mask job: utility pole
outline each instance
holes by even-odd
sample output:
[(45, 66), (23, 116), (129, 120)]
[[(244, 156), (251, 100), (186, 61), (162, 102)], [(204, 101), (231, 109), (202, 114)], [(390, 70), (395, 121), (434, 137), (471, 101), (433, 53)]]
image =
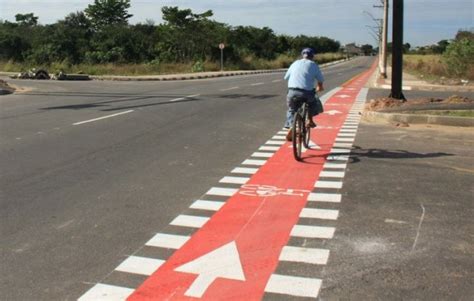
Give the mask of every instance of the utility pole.
[(403, 56), (403, 26), (404, 0), (393, 0), (393, 21), (392, 52), (392, 82), (391, 93), (389, 97), (401, 100), (406, 100), (403, 94), (402, 89)]
[(375, 8), (381, 8), (384, 10), (383, 19), (382, 30), (381, 37), (382, 35), (381, 44), (381, 60), (379, 66), (380, 72), (380, 76), (381, 74), (382, 78), (387, 78), (387, 71), (386, 73), (387, 65), (387, 46), (388, 32), (389, 4), (389, 0), (379, 0), (381, 1), (381, 5), (374, 5)]

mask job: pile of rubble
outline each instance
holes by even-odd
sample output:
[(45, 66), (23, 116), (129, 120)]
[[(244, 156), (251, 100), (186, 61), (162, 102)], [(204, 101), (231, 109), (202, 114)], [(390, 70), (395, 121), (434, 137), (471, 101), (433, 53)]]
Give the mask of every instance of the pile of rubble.
[(49, 80), (88, 80), (92, 79), (87, 75), (83, 74), (67, 74), (61, 71), (61, 72), (54, 74), (50, 75), (45, 69), (39, 69), (37, 70), (34, 68), (26, 72), (22, 72), (17, 75), (11, 76), (11, 78), (18, 79), (26, 79)]

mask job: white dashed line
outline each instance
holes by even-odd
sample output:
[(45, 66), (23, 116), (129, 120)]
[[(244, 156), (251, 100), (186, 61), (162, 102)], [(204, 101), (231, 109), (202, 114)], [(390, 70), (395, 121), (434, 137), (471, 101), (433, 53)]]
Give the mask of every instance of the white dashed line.
[(345, 172), (333, 171), (323, 171), (320, 173), (320, 177), (324, 177), (339, 178), (344, 178), (345, 174)]
[(327, 264), (328, 259), (330, 251), (326, 249), (306, 248), (287, 246), (283, 247), (283, 248), (279, 258), (280, 261), (299, 262), (306, 263), (323, 265)]
[(246, 168), (238, 167), (236, 168), (235, 168), (230, 172), (233, 173), (250, 174), (254, 174), (259, 170), (256, 168)]
[(114, 114), (101, 117), (92, 119), (79, 122), (73, 123), (73, 125), (79, 125), (96, 121), (113, 117), (126, 114), (133, 112), (135, 111), (133, 110), (129, 110), (127, 111), (126, 111)]
[(212, 201), (204, 200), (197, 200), (189, 207), (192, 209), (197, 209), (214, 211), (218, 211), (225, 203), (225, 202)]
[(313, 238), (331, 239), (334, 236), (335, 228), (333, 227), (311, 226), (295, 225), (292, 230), (290, 235), (294, 237)]
[(326, 219), (327, 220), (337, 220), (339, 212), (338, 210), (324, 209), (304, 208), (303, 208), (300, 214), (300, 217), (303, 218)]
[(272, 80), (273, 83), (280, 82), (281, 82), (281, 79), (275, 79), (277, 80)]
[(271, 145), (282, 145), (286, 143), (286, 141), (278, 141), (270, 140), (268, 141), (264, 144)]
[(183, 97), (181, 98), (177, 98), (170, 100), (169, 101), (169, 102), (173, 102), (185, 100), (185, 98)]
[(261, 146), (259, 149), (259, 150), (264, 151), (277, 151), (281, 148), (277, 146)]
[(169, 224), (171, 225), (195, 228), (201, 228), (209, 219), (208, 217), (204, 217), (187, 215), (179, 215)]
[(258, 82), (260, 83), (254, 83), (250, 85), (252, 86), (257, 86), (265, 84), (262, 82)]
[(238, 190), (239, 189), (226, 188), (212, 187), (206, 194), (210, 195), (223, 196), (231, 196), (235, 194)]
[(328, 188), (341, 189), (343, 184), (342, 182), (330, 181), (318, 181), (315, 183), (315, 187), (318, 188)]
[(263, 166), (266, 162), (266, 160), (256, 160), (248, 159), (243, 162), (242, 161), (242, 165), (248, 165)]
[(273, 153), (266, 153), (260, 152), (256, 152), (252, 154), (252, 157), (268, 158), (269, 158), (273, 156)]
[(158, 247), (170, 249), (178, 249), (186, 243), (190, 238), (189, 236), (175, 235), (158, 233), (144, 245), (148, 246), (157, 247)]
[(118, 266), (115, 270), (119, 271), (124, 272), (143, 275), (150, 275), (156, 271), (165, 261), (164, 260), (148, 258), (135, 256), (130, 256)]
[(221, 183), (236, 184), (244, 184), (248, 182), (249, 180), (249, 178), (245, 177), (235, 177), (225, 176), (227, 177), (223, 177), (219, 182)]
[(347, 167), (347, 163), (332, 163), (326, 162), (323, 167), (323, 169), (346, 169)]
[(238, 89), (240, 88), (237, 86), (235, 87), (228, 88), (219, 90), (223, 92), (225, 91), (228, 91)]
[(317, 202), (323, 202), (336, 203), (340, 203), (342, 198), (341, 194), (321, 193), (310, 193), (308, 197), (308, 201)]
[(311, 297), (315, 298), (318, 296), (322, 281), (319, 279), (308, 278), (289, 276), (280, 275), (276, 274), (272, 274), (265, 288), (265, 292), (270, 293), (274, 293), (294, 296), (301, 297)]

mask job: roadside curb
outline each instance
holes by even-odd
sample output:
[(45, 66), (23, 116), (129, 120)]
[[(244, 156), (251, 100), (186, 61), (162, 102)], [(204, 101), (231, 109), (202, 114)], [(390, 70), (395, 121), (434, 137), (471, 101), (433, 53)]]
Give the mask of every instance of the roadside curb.
[[(288, 69), (282, 68), (284, 69), (272, 69), (241, 71), (208, 72), (176, 74), (160, 75), (134, 76), (123, 76), (107, 75), (103, 76), (93, 75), (88, 77), (94, 80), (126, 81), (167, 81), (186, 80), (201, 79), (223, 77), (243, 75), (261, 74), (268, 73), (279, 73), (284, 72)], [(344, 59), (320, 65), (320, 67), (325, 67), (341, 63), (347, 61), (354, 59), (350, 58), (348, 59)], [(0, 72), (0, 76), (9, 76), (19, 74), (16, 72)]]
[(388, 123), (401, 122), (410, 124), (421, 124), (442, 125), (446, 126), (469, 127), (474, 127), (474, 118), (447, 116), (422, 115), (412, 114), (390, 113), (368, 111), (364, 111), (362, 115), (363, 119), (370, 122), (379, 122)]

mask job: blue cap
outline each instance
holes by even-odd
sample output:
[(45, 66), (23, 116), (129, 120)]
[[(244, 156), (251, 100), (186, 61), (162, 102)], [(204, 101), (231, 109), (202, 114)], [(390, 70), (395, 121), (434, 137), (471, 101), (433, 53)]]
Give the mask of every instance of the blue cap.
[(312, 59), (313, 58), (315, 53), (313, 49), (311, 48), (304, 48), (301, 53), (301, 54), (304, 58), (308, 58)]

